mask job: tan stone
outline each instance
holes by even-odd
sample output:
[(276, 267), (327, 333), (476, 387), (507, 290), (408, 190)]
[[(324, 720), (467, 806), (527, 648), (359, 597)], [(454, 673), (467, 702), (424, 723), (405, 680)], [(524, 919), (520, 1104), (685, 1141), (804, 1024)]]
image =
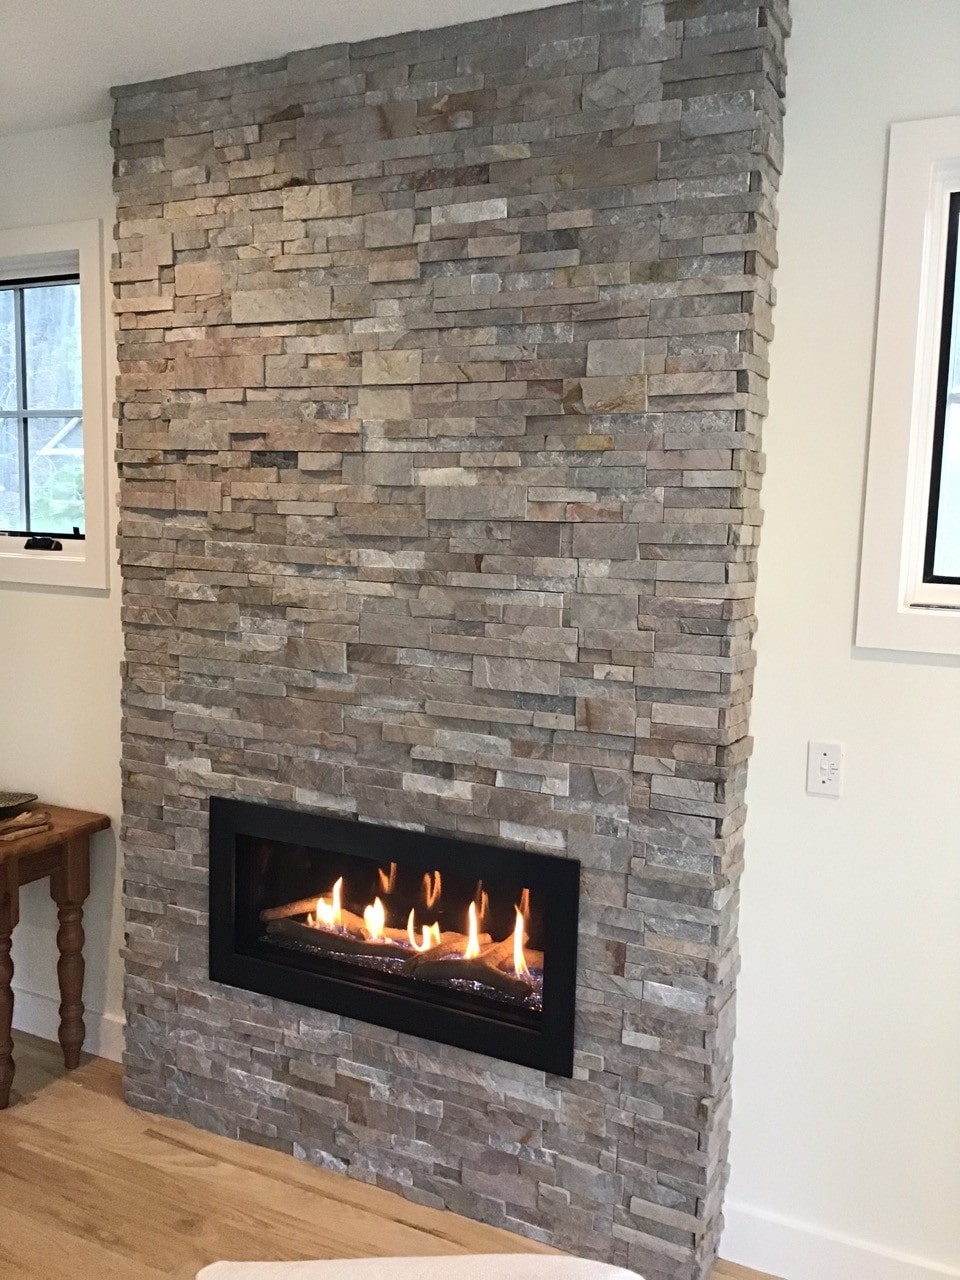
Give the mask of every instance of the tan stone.
[(422, 359), (420, 350), (403, 350), (401, 351), (367, 351), (362, 354), (362, 380), (364, 384), (412, 384), (419, 381)]
[(612, 414), (645, 412), (648, 404), (648, 385), (646, 376), (590, 377), (582, 379), (579, 384), (580, 402), (584, 413)]
[(221, 266), (216, 263), (186, 263), (175, 266), (175, 294), (180, 295), (216, 295), (223, 291), (223, 274)]
[(337, 218), (351, 215), (353, 205), (353, 191), (350, 183), (334, 183), (290, 188), (283, 193), (283, 219), (294, 221), (299, 220)]
[(183, 388), (233, 388), (263, 386), (264, 381), (264, 362), (262, 356), (216, 356), (190, 357), (182, 356), (174, 360), (174, 384)]
[(231, 300), (231, 315), (234, 323), (240, 324), (281, 323), (296, 323), (327, 319), (331, 313), (332, 292), (330, 287), (300, 287), (258, 290), (240, 290), (234, 293)]
[(412, 417), (412, 391), (403, 389), (377, 390), (363, 388), (359, 394), (358, 413), (361, 419), (382, 420), (405, 420)]
[(384, 283), (419, 279), (421, 267), (417, 257), (414, 255), (401, 258), (380, 258), (372, 260), (368, 268), (368, 278), (371, 283)]
[(173, 311), (175, 303), (173, 296), (148, 295), (136, 297), (123, 297), (114, 301), (113, 309), (116, 314), (131, 313), (143, 313)]
[(618, 736), (636, 737), (637, 708), (631, 689), (612, 698), (587, 697), (577, 698), (576, 725), (578, 730)]
[(222, 507), (222, 484), (215, 482), (193, 481), (176, 481), (176, 509), (183, 511), (220, 511)]

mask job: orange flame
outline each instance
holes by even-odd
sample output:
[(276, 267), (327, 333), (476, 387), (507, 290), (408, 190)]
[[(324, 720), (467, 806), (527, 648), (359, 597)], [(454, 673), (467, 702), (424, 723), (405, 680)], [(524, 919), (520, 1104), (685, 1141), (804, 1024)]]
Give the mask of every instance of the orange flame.
[(439, 922), (422, 928), (422, 942), (418, 943), (416, 938), (415, 917), (415, 912), (412, 908), (408, 917), (407, 928), (408, 939), (413, 949), (422, 954), (441, 943), (441, 934)]
[(378, 869), (378, 875), (381, 892), (385, 895), (393, 892), (396, 883), (397, 865), (395, 862), (391, 862), (389, 872), (386, 872), (382, 869)]
[(524, 917), (520, 909), (516, 907), (516, 921), (513, 939), (513, 956), (514, 970), (517, 976), (522, 977), (529, 975), (529, 969), (526, 963), (524, 953), (525, 931), (525, 922)]
[(464, 959), (472, 959), (480, 956), (480, 949), (478, 935), (477, 909), (475, 903), (471, 901), (468, 913), (468, 941), (464, 953)]
[(432, 908), (438, 900), (442, 891), (442, 883), (440, 871), (435, 871), (432, 873), (425, 874), (423, 880), (423, 889), (427, 907)]
[(364, 923), (371, 941), (382, 938), (384, 934), (386, 915), (384, 907), (379, 896), (372, 905), (365, 907), (363, 915)]
[(341, 899), (343, 883), (342, 876), (333, 887), (331, 898), (329, 902), (322, 897), (318, 899), (316, 906), (316, 923), (320, 926), (329, 928), (340, 927), (342, 923), (342, 910)]

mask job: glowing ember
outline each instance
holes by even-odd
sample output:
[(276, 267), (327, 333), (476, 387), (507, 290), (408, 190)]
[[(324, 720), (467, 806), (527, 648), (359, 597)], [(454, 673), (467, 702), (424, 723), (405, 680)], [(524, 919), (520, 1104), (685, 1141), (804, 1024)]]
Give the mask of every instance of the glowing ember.
[(465, 959), (474, 959), (480, 955), (480, 947), (478, 937), (477, 907), (475, 903), (471, 902), (468, 913), (468, 940), (463, 955)]
[(383, 904), (378, 896), (373, 904), (364, 908), (363, 919), (370, 941), (381, 939), (384, 935), (386, 916)]
[(423, 887), (427, 908), (432, 908), (438, 900), (442, 891), (442, 883), (440, 871), (436, 871), (424, 875)]
[(516, 908), (516, 921), (513, 938), (513, 957), (514, 971), (518, 977), (530, 976), (524, 953), (525, 931), (525, 920), (519, 908)]
[(342, 896), (343, 878), (341, 877), (333, 887), (331, 901), (328, 901), (322, 897), (318, 899), (315, 910), (317, 924), (324, 927), (331, 928), (340, 927), (342, 923), (342, 905), (341, 900)]
[(412, 947), (419, 953), (423, 953), (440, 944), (441, 940), (441, 934), (439, 922), (422, 928), (422, 940), (419, 944), (416, 939), (415, 912), (412, 908), (408, 917), (407, 928), (408, 939)]

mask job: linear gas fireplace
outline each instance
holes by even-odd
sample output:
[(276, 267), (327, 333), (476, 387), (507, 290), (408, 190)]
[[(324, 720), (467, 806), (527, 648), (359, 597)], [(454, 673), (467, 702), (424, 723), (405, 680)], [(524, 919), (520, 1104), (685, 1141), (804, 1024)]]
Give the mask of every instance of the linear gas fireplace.
[(572, 1072), (579, 886), (579, 862), (265, 805), (214, 798), (210, 804), (210, 969), (211, 979), (569, 1076)]

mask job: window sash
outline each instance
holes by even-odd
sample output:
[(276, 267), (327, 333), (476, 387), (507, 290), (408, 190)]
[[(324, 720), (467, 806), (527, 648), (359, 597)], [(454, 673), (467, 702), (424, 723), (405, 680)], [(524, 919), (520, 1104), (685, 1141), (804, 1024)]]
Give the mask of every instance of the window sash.
[(47, 287), (54, 285), (79, 285), (80, 281), (78, 273), (64, 274), (0, 281), (0, 291), (13, 294), (16, 402), (14, 409), (0, 410), (0, 420), (15, 420), (17, 424), (20, 522), (20, 528), (0, 530), (9, 536), (47, 536), (82, 540), (85, 534), (60, 530), (41, 530), (32, 528), (30, 476), (29, 423), (31, 419), (83, 417), (82, 409), (72, 408), (37, 410), (30, 409), (28, 401), (25, 308), (25, 297), (27, 289)]
[(951, 194), (960, 190), (960, 116), (896, 123), (891, 129), (874, 368), (874, 382), (861, 552), (856, 644), (867, 648), (960, 656), (960, 584), (924, 582), (924, 557), (928, 533), (933, 436), (936, 412)]

